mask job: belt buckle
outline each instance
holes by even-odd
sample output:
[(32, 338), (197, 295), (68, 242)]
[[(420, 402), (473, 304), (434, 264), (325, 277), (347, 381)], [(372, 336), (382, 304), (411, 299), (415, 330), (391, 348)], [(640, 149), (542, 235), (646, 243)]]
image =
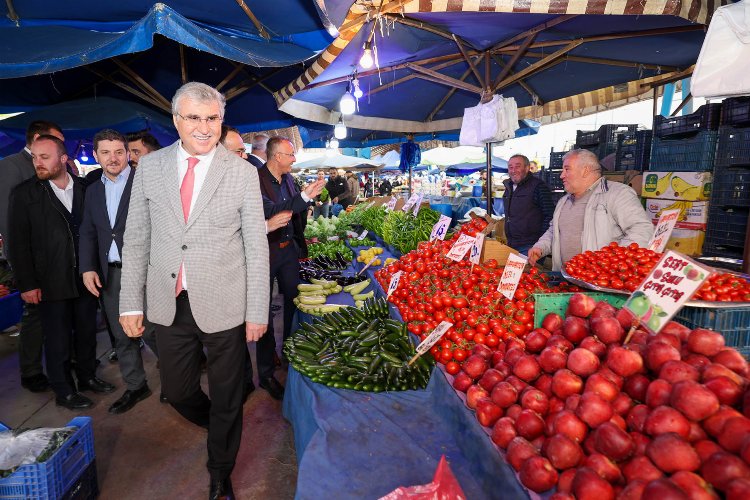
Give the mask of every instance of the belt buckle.
[(281, 242), (278, 247), (282, 249), (287, 247), (290, 243), (291, 242), (287, 240), (288, 241)]

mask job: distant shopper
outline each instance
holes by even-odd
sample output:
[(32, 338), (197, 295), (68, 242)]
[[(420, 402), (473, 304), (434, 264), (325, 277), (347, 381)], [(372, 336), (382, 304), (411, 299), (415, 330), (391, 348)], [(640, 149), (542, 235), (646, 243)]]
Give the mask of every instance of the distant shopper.
[(268, 142), (270, 138), (266, 133), (258, 133), (253, 136), (251, 152), (247, 159), (252, 164), (258, 168), (262, 167), (267, 162), (267, 155), (266, 151)]

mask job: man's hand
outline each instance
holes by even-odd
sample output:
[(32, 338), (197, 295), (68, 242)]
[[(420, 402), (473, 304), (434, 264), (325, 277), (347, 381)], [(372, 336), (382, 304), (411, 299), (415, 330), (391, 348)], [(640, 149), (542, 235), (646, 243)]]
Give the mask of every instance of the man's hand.
[(32, 304), (38, 304), (42, 299), (42, 294), (41, 289), (33, 289), (26, 292), (21, 293), (21, 297), (24, 302)]
[(529, 265), (532, 266), (536, 265), (537, 262), (539, 258), (541, 258), (542, 254), (542, 250), (540, 248), (536, 247), (532, 247), (528, 252), (527, 256)]
[(246, 341), (249, 342), (258, 341), (266, 332), (267, 328), (267, 324), (257, 324), (249, 322), (246, 322)]
[(321, 194), (322, 190), (325, 185), (325, 180), (317, 180), (311, 183), (305, 187), (304, 191), (307, 196), (312, 199)]
[(85, 286), (93, 296), (99, 297), (100, 295), (98, 288), (103, 288), (99, 278), (98, 274), (94, 271), (90, 271), (82, 273), (82, 279)]
[(333, 204), (339, 203), (338, 202), (339, 198), (338, 197), (334, 197), (332, 200)]
[(285, 211), (282, 211), (276, 214), (267, 220), (267, 232), (269, 233), (287, 225), (292, 217), (293, 213), (290, 209)]
[(144, 318), (142, 314), (138, 315), (120, 315), (119, 321), (125, 333), (128, 337), (135, 338), (141, 337), (145, 329), (143, 325), (143, 320)]

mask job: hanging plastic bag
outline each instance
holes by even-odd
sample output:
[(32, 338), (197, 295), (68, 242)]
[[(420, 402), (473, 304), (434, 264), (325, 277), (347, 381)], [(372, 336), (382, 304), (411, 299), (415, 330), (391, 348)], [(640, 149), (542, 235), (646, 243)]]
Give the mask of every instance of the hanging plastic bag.
[(428, 484), (408, 487), (400, 487), (379, 500), (465, 500), (466, 497), (460, 485), (451, 470), (443, 454), (438, 465), (432, 482)]

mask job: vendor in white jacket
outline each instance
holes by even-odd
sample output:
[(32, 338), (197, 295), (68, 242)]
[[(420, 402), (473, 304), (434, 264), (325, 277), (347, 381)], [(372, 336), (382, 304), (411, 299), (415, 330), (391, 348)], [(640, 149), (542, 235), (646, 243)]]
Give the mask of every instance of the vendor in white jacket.
[(556, 206), (550, 226), (528, 252), (529, 264), (534, 265), (541, 256), (552, 255), (552, 271), (559, 271), (563, 264), (579, 253), (598, 250), (611, 242), (627, 245), (633, 242), (645, 247), (653, 233), (654, 227), (633, 189), (622, 183), (608, 181), (602, 177), (599, 161), (595, 154), (587, 150), (572, 150), (564, 156), (561, 178), (568, 195), (560, 199)]

